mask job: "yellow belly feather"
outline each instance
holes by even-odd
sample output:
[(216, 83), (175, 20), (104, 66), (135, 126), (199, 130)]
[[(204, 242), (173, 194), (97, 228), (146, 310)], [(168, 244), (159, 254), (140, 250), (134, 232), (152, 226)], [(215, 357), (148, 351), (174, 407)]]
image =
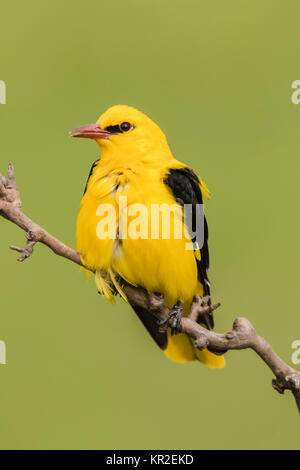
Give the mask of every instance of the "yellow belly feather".
[[(147, 175), (143, 174), (143, 168), (138, 172), (133, 172), (127, 168), (111, 169), (99, 163), (88, 184), (88, 190), (83, 197), (77, 223), (77, 250), (81, 254), (84, 264), (96, 272), (97, 289), (111, 301), (115, 300), (107, 279), (114, 280), (115, 274), (119, 275), (131, 284), (144, 287), (148, 292), (159, 292), (164, 295), (166, 304), (170, 309), (179, 299), (183, 304), (184, 314), (188, 313), (192, 299), (195, 294), (203, 295), (202, 287), (197, 280), (197, 267), (194, 252), (186, 249), (186, 238), (178, 239), (174, 238), (173, 222), (175, 217), (181, 216), (171, 213), (170, 224), (170, 239), (161, 239), (161, 225), (159, 229), (159, 239), (151, 239), (151, 205), (165, 203), (171, 206), (176, 203), (173, 197), (163, 182), (164, 168), (147, 171)], [(147, 238), (100, 239), (97, 235), (97, 227), (102, 218), (97, 212), (99, 205), (110, 204), (114, 207), (116, 216), (115, 227), (117, 234), (123, 228), (119, 226), (119, 219), (122, 227), (124, 218), (120, 202), (125, 196), (127, 200), (127, 207), (133, 204), (143, 204), (148, 210), (147, 215), (139, 214), (140, 224), (139, 228), (148, 226)], [(216, 368), (224, 367), (225, 361), (223, 357), (217, 356), (206, 350), (201, 352), (195, 349), (187, 336), (180, 334), (173, 337), (169, 336), (168, 347), (166, 351), (167, 356), (178, 362), (184, 362), (198, 359), (211, 367)], [(128, 227), (134, 218), (128, 217)], [(175, 160), (177, 167), (184, 166)], [(180, 212), (181, 207), (177, 205)]]

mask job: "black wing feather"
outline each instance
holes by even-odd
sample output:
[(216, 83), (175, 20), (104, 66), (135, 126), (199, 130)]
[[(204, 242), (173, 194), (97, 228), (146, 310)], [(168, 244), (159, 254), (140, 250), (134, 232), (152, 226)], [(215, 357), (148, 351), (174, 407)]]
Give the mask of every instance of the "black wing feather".
[(158, 320), (154, 315), (145, 309), (141, 307), (131, 304), (131, 306), (134, 310), (145, 327), (159, 347), (164, 350), (167, 346), (168, 340), (166, 332), (159, 332)]
[(87, 179), (84, 191), (83, 195), (84, 194), (85, 194), (87, 189), (88, 183), (91, 176), (95, 167), (99, 160), (96, 160), (92, 165)]
[[(190, 204), (193, 206), (204, 203), (200, 186), (200, 182), (196, 174), (189, 168), (185, 167), (180, 169), (170, 169), (168, 174), (164, 180), (164, 182), (170, 189), (177, 202), (178, 202), (182, 205), (186, 204)], [(202, 248), (200, 249), (201, 259), (200, 261), (196, 258), (198, 273), (198, 279), (201, 283), (203, 285), (204, 295), (210, 295), (210, 284), (207, 275), (207, 271), (209, 267), (208, 231), (208, 226), (205, 216), (204, 218), (204, 242)], [(213, 317), (210, 315), (206, 315), (205, 318), (201, 319), (209, 328), (213, 328)], [(194, 218), (196, 215), (196, 209), (194, 209), (192, 213), (193, 214), (192, 221), (192, 227), (187, 227), (190, 234), (194, 228)]]

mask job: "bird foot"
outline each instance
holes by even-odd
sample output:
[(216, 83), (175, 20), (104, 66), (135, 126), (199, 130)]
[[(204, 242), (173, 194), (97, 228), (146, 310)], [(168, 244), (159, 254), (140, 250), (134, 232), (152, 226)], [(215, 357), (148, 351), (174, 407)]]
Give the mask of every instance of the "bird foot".
[(158, 323), (161, 328), (165, 328), (166, 329), (169, 325), (171, 328), (171, 336), (172, 336), (181, 332), (181, 323), (183, 307), (181, 302), (179, 300), (173, 307), (172, 309), (167, 315), (165, 319), (159, 321)]

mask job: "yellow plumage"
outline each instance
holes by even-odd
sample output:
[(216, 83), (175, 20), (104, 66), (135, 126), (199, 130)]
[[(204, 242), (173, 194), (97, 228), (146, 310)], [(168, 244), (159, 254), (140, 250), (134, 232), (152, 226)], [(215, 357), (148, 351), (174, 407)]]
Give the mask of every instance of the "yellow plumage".
[[(143, 287), (149, 292), (159, 292), (164, 295), (166, 305), (171, 308), (179, 300), (183, 303), (183, 315), (188, 313), (194, 294), (203, 295), (203, 287), (198, 280), (196, 258), (201, 259), (200, 251), (186, 250), (186, 238), (177, 239), (173, 228), (174, 217), (182, 220), (182, 209), (167, 186), (164, 181), (170, 169), (181, 169), (187, 167), (174, 158), (167, 143), (165, 136), (158, 126), (145, 115), (133, 108), (125, 106), (113, 106), (99, 118), (98, 123), (101, 129), (112, 128), (128, 122), (132, 127), (128, 132), (112, 134), (109, 138), (96, 138), (101, 150), (101, 158), (96, 162), (88, 181), (86, 191), (82, 199), (77, 224), (77, 250), (81, 254), (84, 264), (96, 272), (97, 289), (111, 301), (114, 297), (110, 281), (120, 290), (115, 278), (117, 275), (133, 285)], [(209, 366), (215, 368), (224, 367), (225, 363), (223, 356), (218, 356), (206, 350), (201, 352), (195, 349), (187, 336), (179, 334), (168, 338), (167, 356), (176, 361), (183, 362), (197, 359)], [(155, 240), (153, 237), (151, 221), (153, 217), (151, 207), (163, 204), (175, 207), (170, 217), (170, 239), (162, 239), (162, 225), (158, 226)], [(130, 228), (141, 234), (139, 238), (111, 238), (103, 236), (103, 229), (106, 234), (112, 231), (122, 236)], [(127, 208), (136, 204), (143, 205), (145, 212), (137, 209), (135, 215), (128, 214), (124, 205), (125, 199)], [(108, 205), (114, 209), (114, 220), (108, 217), (103, 209)], [(210, 193), (200, 178), (201, 193), (207, 197)], [(188, 239), (186, 229), (182, 221), (182, 230)]]

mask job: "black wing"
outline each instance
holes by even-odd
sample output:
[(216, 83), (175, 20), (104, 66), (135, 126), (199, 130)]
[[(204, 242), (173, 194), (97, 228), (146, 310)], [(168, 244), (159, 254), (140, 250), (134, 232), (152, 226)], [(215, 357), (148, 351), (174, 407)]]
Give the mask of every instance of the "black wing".
[[(191, 235), (195, 228), (195, 224), (194, 220), (196, 216), (196, 204), (203, 204), (203, 199), (200, 187), (200, 182), (196, 174), (190, 168), (184, 168), (178, 169), (170, 169), (168, 174), (164, 180), (164, 182), (170, 189), (176, 201), (182, 205), (187, 204), (192, 204), (192, 227), (186, 227)], [(210, 295), (210, 284), (207, 275), (207, 271), (209, 267), (208, 233), (208, 226), (205, 216), (204, 218), (204, 240), (202, 248), (200, 250), (201, 260), (196, 259), (198, 271), (198, 280), (203, 285), (204, 295)], [(206, 315), (205, 318), (201, 318), (199, 322), (204, 322), (208, 328), (213, 328), (213, 317), (210, 315)]]
[(84, 194), (85, 194), (87, 189), (88, 183), (91, 176), (95, 167), (99, 160), (96, 160), (92, 165), (87, 179), (84, 191), (83, 195)]
[(151, 313), (147, 310), (141, 307), (131, 304), (131, 306), (134, 310), (145, 327), (159, 347), (164, 350), (167, 346), (168, 341), (166, 332), (160, 332), (157, 318)]

